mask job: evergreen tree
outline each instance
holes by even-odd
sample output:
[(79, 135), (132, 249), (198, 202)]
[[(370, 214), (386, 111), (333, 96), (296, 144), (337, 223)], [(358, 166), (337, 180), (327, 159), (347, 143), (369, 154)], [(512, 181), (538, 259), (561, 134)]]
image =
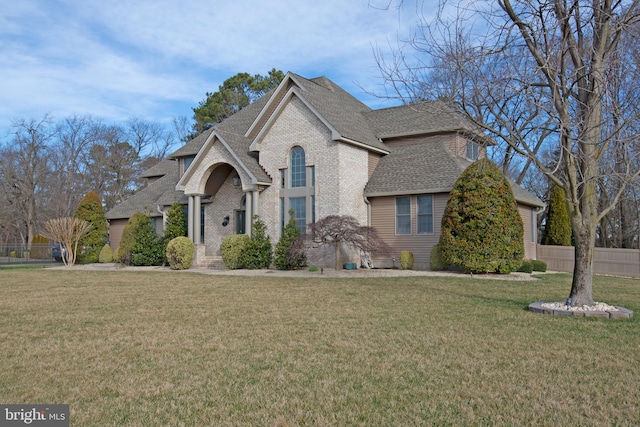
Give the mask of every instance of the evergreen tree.
[(523, 224), (519, 214), (517, 204), (509, 183), (498, 167), (488, 159), (482, 159), (469, 166), (460, 176), (453, 187), (443, 216), (439, 248), (445, 264), (458, 266), (466, 271), (484, 273), (489, 272), (508, 273), (517, 269), (521, 264), (524, 253)]
[(174, 203), (167, 211), (166, 223), (164, 232), (164, 236), (167, 242), (177, 237), (182, 237), (187, 236), (187, 220), (184, 211), (183, 205), (179, 203)]
[(303, 247), (301, 234), (294, 216), (294, 210), (289, 210), (290, 218), (285, 227), (283, 234), (277, 243), (275, 248), (273, 262), (276, 268), (282, 270), (289, 270), (302, 268), (306, 266), (306, 255)]
[(251, 238), (245, 249), (245, 254), (244, 259), (246, 268), (251, 269), (260, 269), (267, 268), (270, 266), (272, 258), (272, 247), (270, 239), (266, 231), (266, 225), (256, 214), (253, 219)]
[(80, 249), (78, 255), (78, 263), (94, 263), (98, 261), (99, 254), (102, 248), (108, 239), (108, 230), (107, 221), (101, 200), (95, 191), (90, 191), (81, 201), (75, 211), (74, 217), (80, 219), (87, 221), (91, 227), (90, 231), (80, 240)]
[(554, 184), (551, 189), (551, 194), (546, 224), (543, 231), (542, 242), (543, 245), (550, 245), (571, 246), (571, 240), (572, 230), (568, 211), (566, 203), (565, 192), (562, 188)]

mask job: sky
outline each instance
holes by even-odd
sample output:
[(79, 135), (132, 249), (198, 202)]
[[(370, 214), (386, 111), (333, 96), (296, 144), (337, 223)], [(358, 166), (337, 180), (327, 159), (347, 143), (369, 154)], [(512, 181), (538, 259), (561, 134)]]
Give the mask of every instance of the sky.
[(325, 75), (372, 108), (389, 106), (394, 104), (365, 92), (381, 94), (385, 91), (374, 53), (376, 47), (386, 51), (400, 39), (405, 39), (416, 19), (415, 11), (408, 8), (399, 11), (388, 3), (396, 0), (116, 0), (0, 0), (0, 141), (8, 140), (13, 122), (18, 119), (39, 119), (48, 113), (57, 121), (73, 115), (90, 115), (110, 123), (117, 123), (135, 117), (168, 125), (173, 117), (192, 116), (192, 108), (205, 98), (206, 92), (215, 92), (224, 80), (240, 72), (266, 75), (272, 68), (296, 73), (308, 78)]

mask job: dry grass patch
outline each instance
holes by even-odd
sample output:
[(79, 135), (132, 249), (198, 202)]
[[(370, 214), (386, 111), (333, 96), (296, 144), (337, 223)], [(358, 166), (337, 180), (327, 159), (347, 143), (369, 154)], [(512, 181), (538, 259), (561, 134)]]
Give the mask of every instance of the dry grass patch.
[[(526, 305), (539, 299), (562, 300), (571, 285), (569, 275), (546, 275), (537, 282), (514, 282), (469, 278), (415, 277), (392, 279), (344, 279), (216, 276), (171, 272), (110, 272), (27, 270), (0, 272), (0, 339), (3, 356), (0, 360), (0, 401), (8, 403), (70, 403), (72, 425), (92, 426), (203, 425), (401, 425), (422, 424), (453, 425), (625, 425), (640, 421), (640, 389), (636, 383), (640, 362), (638, 320), (611, 320), (545, 316), (526, 311)], [(597, 277), (595, 287), (596, 299), (624, 306), (640, 314), (640, 281)]]

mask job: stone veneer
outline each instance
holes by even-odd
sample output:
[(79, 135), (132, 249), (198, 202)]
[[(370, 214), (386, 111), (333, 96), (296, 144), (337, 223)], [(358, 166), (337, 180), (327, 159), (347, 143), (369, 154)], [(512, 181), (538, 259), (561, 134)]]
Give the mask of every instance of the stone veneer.
[(614, 307), (618, 310), (588, 311), (579, 311), (556, 309), (546, 308), (541, 305), (545, 303), (544, 301), (539, 301), (533, 303), (528, 306), (529, 310), (536, 313), (546, 314), (560, 316), (594, 317), (616, 319), (628, 319), (633, 317), (633, 311), (627, 309), (623, 307)]

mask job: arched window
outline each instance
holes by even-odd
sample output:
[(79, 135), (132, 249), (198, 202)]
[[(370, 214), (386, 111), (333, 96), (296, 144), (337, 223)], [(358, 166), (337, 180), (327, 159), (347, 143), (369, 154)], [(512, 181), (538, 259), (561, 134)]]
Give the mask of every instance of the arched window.
[(290, 161), (291, 184), (291, 188), (302, 187), (306, 187), (306, 176), (305, 157), (305, 153), (303, 148), (299, 146), (295, 146), (291, 152)]

